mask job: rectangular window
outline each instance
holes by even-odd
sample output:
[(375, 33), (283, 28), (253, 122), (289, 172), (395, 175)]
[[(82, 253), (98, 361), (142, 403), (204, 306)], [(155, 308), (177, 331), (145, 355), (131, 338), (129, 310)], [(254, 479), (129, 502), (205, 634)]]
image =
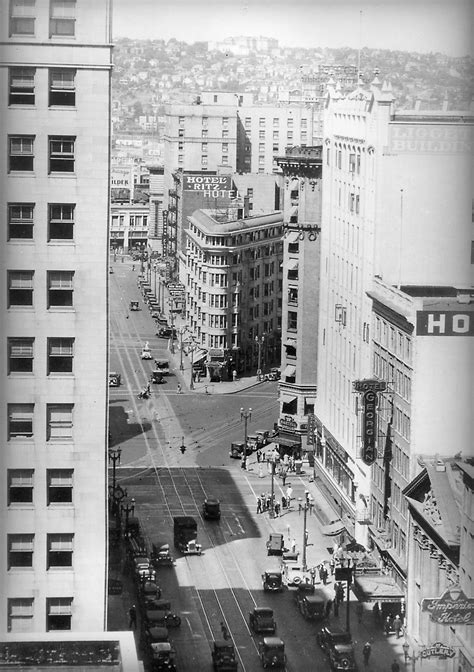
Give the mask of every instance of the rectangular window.
[(35, 105), (35, 68), (28, 68), (12, 67), (9, 71), (9, 105)]
[(56, 598), (47, 598), (46, 602), (47, 610), (47, 616), (46, 631), (65, 630), (71, 630), (72, 612), (72, 606), (73, 598), (61, 597)]
[(222, 132), (222, 138), (228, 138), (229, 136), (229, 131), (225, 129), (223, 129)]
[(33, 283), (34, 271), (8, 271), (8, 303), (9, 307), (16, 306), (33, 306)]
[(178, 157), (178, 163), (180, 164), (184, 163), (184, 156), (181, 154), (179, 154)]
[(223, 153), (227, 153), (229, 149), (229, 147), (228, 143), (223, 143), (222, 146), (222, 151)]
[(203, 155), (201, 158), (201, 163), (203, 166), (207, 166), (208, 164), (208, 157), (207, 155)]
[(73, 306), (73, 289), (74, 271), (47, 271), (48, 301), (48, 308), (55, 307), (69, 307)]
[(179, 128), (181, 129), (178, 129), (178, 137), (180, 138), (184, 138), (185, 134), (183, 129)]
[(49, 172), (74, 172), (75, 158), (74, 154), (75, 150), (75, 136), (49, 136)]
[(28, 504), (33, 502), (33, 469), (10, 469), (8, 472), (8, 505), (15, 504)]
[(8, 206), (8, 239), (33, 239), (33, 224), (34, 204), (30, 203), (17, 203), (19, 204), (10, 203)]
[(259, 139), (265, 139), (265, 130), (260, 130), (259, 133)]
[(298, 325), (297, 316), (298, 316), (297, 312), (292, 311), (288, 311), (288, 329), (291, 330), (297, 330), (297, 323)]
[(184, 126), (185, 121), (185, 117), (183, 116), (179, 116), (178, 118), (178, 122), (180, 126)]
[(8, 598), (8, 632), (14, 633), (23, 632), (33, 632), (33, 612), (34, 598)]
[(8, 534), (8, 569), (17, 568), (32, 568), (33, 564), (33, 552), (34, 534)]
[(73, 414), (74, 404), (47, 404), (47, 440), (68, 440), (72, 439), (73, 425)]
[(74, 338), (48, 338), (48, 375), (52, 373), (72, 373), (73, 369), (74, 345)]
[(11, 0), (10, 11), (10, 36), (34, 35), (35, 31), (35, 0)]
[(50, 37), (55, 36), (63, 36), (70, 37), (75, 35), (75, 22), (76, 0), (50, 0)]
[(74, 226), (75, 204), (49, 204), (48, 231), (48, 240), (73, 240), (74, 234)]
[(201, 135), (202, 138), (208, 138), (208, 130), (204, 129), (203, 128)]
[(31, 438), (33, 435), (33, 426), (34, 404), (8, 404), (8, 439), (21, 438)]
[(72, 503), (73, 479), (73, 469), (51, 469), (47, 471), (47, 505), (55, 504)]
[(202, 142), (201, 145), (201, 150), (203, 153), (207, 153), (208, 149), (208, 143), (206, 142)]
[(33, 373), (33, 352), (34, 338), (8, 338), (8, 373)]
[(16, 171), (29, 172), (33, 171), (34, 163), (34, 136), (9, 136), (9, 172)]
[(56, 567), (72, 567), (73, 543), (74, 534), (47, 534), (47, 568)]
[(74, 106), (76, 93), (75, 84), (76, 70), (72, 69), (54, 69), (49, 71), (49, 106)]

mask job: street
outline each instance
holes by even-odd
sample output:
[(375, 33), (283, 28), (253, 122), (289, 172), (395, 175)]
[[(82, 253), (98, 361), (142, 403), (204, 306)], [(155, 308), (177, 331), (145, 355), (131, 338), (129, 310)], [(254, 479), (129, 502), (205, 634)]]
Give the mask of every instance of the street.
[[(261, 638), (249, 631), (248, 614), (255, 606), (271, 607), (274, 611), (278, 636), (284, 640), (288, 672), (306, 672), (330, 669), (327, 660), (315, 641), (322, 622), (307, 622), (296, 608), (294, 588), (286, 588), (280, 593), (263, 593), (261, 576), (266, 569), (279, 568), (279, 557), (267, 557), (266, 544), (270, 532), (282, 532), (287, 548), (293, 541), (301, 554), (304, 534), (308, 529), (307, 566), (312, 567), (329, 558), (328, 549), (333, 541), (321, 535), (321, 526), (329, 521), (317, 504), (306, 520), (298, 508), (307, 488), (315, 486), (308, 481), (308, 474), (291, 474), (284, 487), (280, 477), (274, 476), (273, 483), (276, 501), (280, 501), (290, 483), (293, 489), (292, 506), (273, 519), (269, 512), (257, 514), (257, 496), (271, 492), (272, 480), (267, 463), (258, 463), (254, 454), (248, 459), (247, 469), (242, 469), (240, 461), (229, 458), (230, 442), (244, 439), (244, 423), (239, 409), (252, 410), (247, 433), (272, 428), (278, 414), (277, 383), (265, 382), (232, 394), (218, 394), (212, 385), (208, 394), (189, 389), (190, 364), (185, 357), (182, 371), (179, 352), (169, 355), (168, 340), (157, 338), (153, 321), (136, 285), (137, 272), (131, 271), (129, 264), (115, 263), (111, 281), (110, 313), (111, 335), (110, 370), (121, 373), (123, 383), (117, 388), (110, 388), (110, 416), (111, 448), (121, 450), (120, 464), (116, 467), (116, 481), (134, 501), (134, 509), (148, 546), (168, 543), (175, 560), (174, 566), (159, 568), (157, 577), (165, 598), (171, 600), (173, 610), (182, 617), (182, 627), (170, 630), (170, 638), (176, 653), (177, 669), (181, 672), (212, 669), (211, 648), (213, 640), (221, 638), (221, 622), (227, 627), (235, 648), (240, 670), (251, 672), (262, 669), (257, 647)], [(183, 556), (173, 548), (173, 515), (191, 515), (198, 521), (198, 541), (202, 546), (202, 555)], [(153, 358), (170, 359), (170, 373), (162, 384), (152, 385), (150, 399), (140, 401), (136, 396), (147, 384), (154, 362), (140, 359), (142, 348), (148, 342)], [(129, 578), (121, 604), (124, 615), (112, 615), (116, 628), (127, 627), (126, 610), (136, 599), (135, 588)], [(206, 521), (202, 516), (202, 503), (207, 496), (220, 499), (222, 515), (220, 521)], [(353, 635), (358, 659), (363, 645), (359, 626)], [(334, 595), (333, 577), (329, 577), (328, 586), (318, 585), (331, 599)], [(339, 618), (329, 619), (344, 628), (346, 621), (344, 606)], [(130, 312), (128, 308), (130, 300), (138, 300), (141, 310)], [(141, 655), (139, 618), (136, 640)], [(368, 633), (373, 628), (367, 614)]]

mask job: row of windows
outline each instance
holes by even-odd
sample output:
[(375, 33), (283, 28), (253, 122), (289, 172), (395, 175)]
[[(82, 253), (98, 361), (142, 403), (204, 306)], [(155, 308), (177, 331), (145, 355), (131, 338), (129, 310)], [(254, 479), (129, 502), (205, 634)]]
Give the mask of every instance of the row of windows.
[[(75, 271), (60, 270), (62, 271), (47, 271), (47, 308), (64, 307), (73, 307), (74, 279)], [(34, 271), (8, 271), (8, 307), (21, 306), (33, 306), (34, 278)]]
[(390, 351), (408, 362), (411, 360), (411, 337), (390, 324), (382, 318), (376, 315), (375, 318), (375, 340)]
[[(8, 632), (33, 632), (35, 628), (33, 624), (34, 608), (34, 598), (24, 597), (19, 598), (8, 598)], [(73, 597), (52, 597), (46, 599), (46, 631), (65, 630), (71, 630)]]
[[(250, 130), (252, 123), (252, 117), (245, 117), (244, 124), (246, 130)], [(273, 127), (279, 127), (280, 123), (284, 123), (284, 119), (280, 119), (279, 117), (273, 117)], [(288, 128), (292, 128), (294, 125), (294, 119), (289, 116), (286, 120), (286, 124)], [(267, 120), (265, 117), (259, 117), (259, 127), (262, 128), (266, 126)], [(308, 120), (305, 118), (300, 119), (300, 128), (307, 128), (307, 124)]]
[[(72, 469), (48, 469), (46, 472), (46, 498), (48, 506), (59, 504), (71, 504), (73, 501), (73, 477), (74, 473)], [(7, 474), (8, 488), (8, 506), (21, 505), (25, 504), (29, 505), (33, 503), (35, 479), (35, 473), (33, 469), (9, 469)]]
[[(48, 136), (48, 169), (49, 173), (70, 173), (74, 172), (75, 166), (75, 136)], [(8, 138), (9, 153), (8, 156), (8, 168), (9, 172), (34, 172), (35, 144), (35, 135), (13, 135)]]
[[(29, 568), (33, 569), (33, 561), (35, 538), (35, 534), (7, 534), (7, 565), (9, 570), (14, 569), (22, 569)], [(73, 552), (74, 534), (64, 533), (56, 534), (47, 534), (46, 545), (46, 567), (48, 570), (52, 568), (63, 568), (72, 567), (73, 562)]]
[[(57, 373), (73, 373), (74, 346), (75, 338), (47, 338), (47, 375)], [(9, 361), (10, 373), (18, 372), (25, 373), (33, 373), (34, 345), (34, 339), (22, 337), (9, 339)]]
[[(76, 0), (50, 0), (49, 13), (49, 37), (74, 37), (75, 33), (76, 9)], [(36, 0), (11, 0), (10, 8), (9, 27), (9, 32), (10, 36), (35, 36), (35, 18)]]
[[(276, 238), (280, 239), (283, 233), (283, 226), (275, 226), (261, 229), (254, 231), (248, 231), (244, 233), (239, 233), (233, 236), (215, 236), (207, 235), (191, 221), (189, 229), (198, 239), (203, 241), (205, 245), (214, 245), (234, 247), (264, 240), (270, 238)], [(191, 243), (193, 251), (201, 257), (205, 253), (193, 243)], [(282, 247), (277, 248), (282, 250)], [(278, 242), (282, 245), (280, 241)]]
[(374, 352), (374, 374), (379, 378), (389, 383), (397, 394), (408, 401), (411, 401), (411, 377), (400, 368), (400, 362), (391, 357), (389, 353), (384, 353)]
[[(48, 104), (50, 107), (55, 106), (75, 106), (76, 100), (76, 69), (51, 69), (49, 72)], [(35, 105), (35, 85), (36, 69), (29, 67), (13, 67), (9, 69), (9, 105)]]
[[(46, 404), (46, 441), (71, 441), (73, 437), (73, 429), (74, 425), (73, 420), (74, 404)], [(34, 437), (34, 404), (8, 404), (7, 417), (7, 431), (8, 439), (21, 439)]]
[[(48, 230), (47, 237), (48, 241), (69, 240), (73, 240), (74, 236), (75, 210), (75, 204), (67, 203), (59, 204), (51, 202), (48, 206)], [(8, 236), (9, 240), (18, 240), (23, 239), (32, 240), (34, 236), (35, 203), (8, 203)]]
[[(128, 218), (128, 227), (131, 229), (140, 229), (148, 227), (148, 215), (130, 215)], [(125, 215), (112, 215), (111, 219), (111, 223), (112, 227), (116, 227), (125, 228)]]

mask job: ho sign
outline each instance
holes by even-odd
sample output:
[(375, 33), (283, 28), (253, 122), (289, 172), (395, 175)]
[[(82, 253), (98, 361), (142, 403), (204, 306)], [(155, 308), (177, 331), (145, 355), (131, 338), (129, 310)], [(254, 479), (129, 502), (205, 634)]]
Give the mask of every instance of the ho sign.
[(418, 311), (416, 321), (416, 331), (417, 335), (428, 336), (474, 336), (474, 311), (466, 311)]

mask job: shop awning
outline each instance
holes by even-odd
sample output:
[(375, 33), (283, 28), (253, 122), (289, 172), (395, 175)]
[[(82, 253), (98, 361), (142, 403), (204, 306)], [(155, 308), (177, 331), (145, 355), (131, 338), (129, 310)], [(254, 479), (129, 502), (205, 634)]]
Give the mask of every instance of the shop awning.
[(344, 522), (340, 519), (336, 520), (322, 527), (321, 531), (324, 536), (336, 536), (340, 534), (346, 530)]
[(305, 397), (305, 400), (306, 404), (311, 405), (315, 405), (316, 401), (316, 398), (314, 397)]
[(290, 403), (294, 401), (297, 397), (298, 396), (287, 393), (281, 393), (280, 396), (281, 401), (284, 403)]
[(289, 338), (284, 342), (284, 346), (296, 347), (297, 342), (296, 339), (290, 338)]
[(287, 270), (292, 271), (298, 270), (298, 261), (296, 260), (290, 260), (287, 267)]
[(287, 377), (291, 377), (295, 375), (296, 369), (296, 367), (292, 365), (287, 365), (284, 371), (283, 372), (283, 376)]
[(353, 587), (355, 593), (361, 601), (370, 602), (400, 602), (405, 599), (404, 593), (391, 577), (380, 574), (373, 575), (355, 576)]
[(193, 354), (193, 365), (199, 362), (200, 362), (207, 357), (207, 351), (201, 350), (196, 350)]
[(278, 438), (278, 442), (279, 446), (292, 447), (301, 447), (301, 437), (298, 435), (280, 430)]

